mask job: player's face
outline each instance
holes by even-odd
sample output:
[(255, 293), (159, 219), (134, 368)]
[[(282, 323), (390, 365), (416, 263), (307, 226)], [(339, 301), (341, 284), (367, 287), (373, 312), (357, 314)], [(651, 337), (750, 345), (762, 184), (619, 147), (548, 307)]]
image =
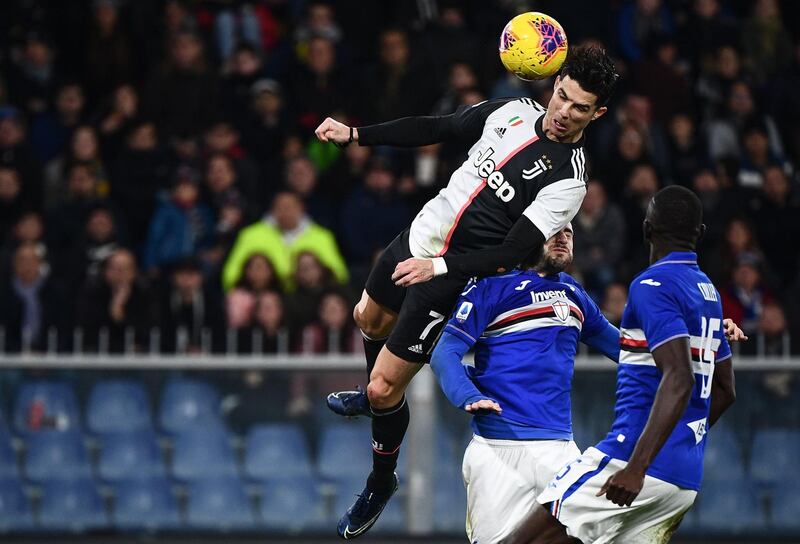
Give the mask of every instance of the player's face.
[(548, 106), (543, 128), (548, 135), (557, 141), (564, 142), (573, 142), (578, 140), (588, 123), (604, 114), (607, 109), (606, 107), (597, 107), (596, 101), (597, 97), (593, 94), (583, 90), (579, 84), (566, 75), (563, 79), (559, 76), (555, 81), (553, 94)]
[(553, 272), (559, 272), (564, 270), (572, 263), (573, 257), (573, 231), (570, 224), (549, 239), (543, 246), (543, 254), (542, 258), (547, 269)]

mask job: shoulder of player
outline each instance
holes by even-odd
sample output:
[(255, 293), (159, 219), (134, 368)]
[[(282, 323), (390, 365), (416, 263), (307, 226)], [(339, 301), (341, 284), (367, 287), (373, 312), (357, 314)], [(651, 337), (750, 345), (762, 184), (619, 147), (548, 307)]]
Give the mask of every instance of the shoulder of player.
[(671, 295), (677, 286), (676, 278), (674, 272), (669, 270), (664, 267), (651, 267), (638, 274), (632, 281), (630, 285), (629, 292), (630, 297), (640, 296)]
[(536, 119), (546, 111), (541, 105), (529, 98), (523, 97), (521, 98), (510, 98), (496, 99), (495, 103), (502, 102), (502, 105), (493, 111), (489, 116), (489, 120), (493, 120), (502, 124), (512, 126), (521, 120), (524, 123), (534, 123)]

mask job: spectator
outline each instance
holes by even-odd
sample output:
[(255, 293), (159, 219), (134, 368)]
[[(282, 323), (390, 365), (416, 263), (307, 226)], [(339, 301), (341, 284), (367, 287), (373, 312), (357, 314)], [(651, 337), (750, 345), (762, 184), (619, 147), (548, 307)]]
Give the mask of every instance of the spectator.
[(692, 188), (700, 199), (703, 207), (703, 221), (707, 228), (701, 241), (698, 253), (703, 270), (708, 270), (713, 277), (711, 270), (719, 265), (709, 264), (719, 257), (719, 250), (724, 241), (726, 227), (731, 219), (743, 211), (743, 201), (737, 190), (723, 190), (719, 177), (710, 167), (703, 167), (692, 175)]
[(262, 252), (269, 257), (275, 266), (276, 274), (282, 284), (292, 288), (290, 279), (293, 274), (295, 256), (305, 250), (314, 253), (326, 267), (330, 268), (338, 283), (346, 283), (348, 278), (347, 267), (339, 251), (335, 238), (331, 232), (313, 222), (306, 214), (301, 199), (292, 193), (282, 192), (275, 197), (270, 214), (263, 219), (245, 228), (240, 232), (223, 269), (223, 286), (227, 291), (236, 283), (241, 275), (242, 265), (249, 255), (256, 252)]
[(214, 29), (217, 53), (219, 59), (223, 65), (228, 63), (229, 59), (239, 51), (241, 46), (236, 46), (237, 42), (246, 44), (254, 49), (261, 46), (262, 40), (260, 23), (257, 5), (250, 3), (244, 3), (235, 10), (230, 7), (225, 7), (217, 13), (214, 23)]
[(228, 328), (238, 329), (251, 323), (253, 318), (259, 295), (269, 290), (279, 291), (280, 287), (273, 264), (266, 255), (259, 253), (254, 253), (249, 256), (244, 264), (241, 278), (236, 285), (226, 296), (226, 311)]
[(772, 293), (763, 281), (760, 261), (754, 254), (744, 254), (739, 257), (734, 266), (729, 284), (721, 291), (724, 316), (735, 321), (744, 331), (754, 331), (758, 329), (764, 305), (774, 300)]
[(777, 357), (789, 354), (788, 323), (783, 309), (776, 301), (764, 302), (756, 331), (746, 331), (750, 336), (750, 341), (742, 343), (740, 351), (743, 355), (754, 355), (770, 357)]
[(0, 248), (0, 273), (8, 268), (7, 264), (11, 262), (13, 256), (19, 246), (29, 244), (36, 248), (37, 253), (42, 261), (42, 267), (49, 269), (49, 261), (50, 257), (45, 237), (45, 224), (40, 214), (35, 211), (26, 211), (20, 215), (11, 230), (11, 234)]
[(284, 321), (284, 302), (280, 293), (268, 290), (258, 295), (253, 315), (253, 320), (248, 326), (237, 329), (237, 352), (258, 354), (263, 353), (288, 353), (290, 344), (290, 336)]
[(286, 136), (289, 131), (289, 121), (280, 84), (272, 79), (260, 79), (252, 85), (251, 90), (250, 110), (246, 116), (247, 121), (243, 130), (243, 142), (248, 152), (258, 163), (259, 171), (266, 173), (280, 170), (282, 165), (281, 151)]
[(139, 275), (134, 254), (128, 249), (121, 248), (114, 251), (103, 264), (103, 270), (98, 282), (87, 284), (81, 299), (83, 303), (78, 306), (78, 322), (84, 332), (84, 347), (102, 352), (118, 353), (141, 350), (146, 344), (146, 338), (153, 321), (153, 315), (149, 291), (145, 286)]
[[(120, 247), (119, 227), (111, 209), (99, 203), (89, 211), (80, 236), (73, 240), (72, 245), (59, 251), (57, 264), (55, 272), (62, 285), (71, 286), (99, 283), (103, 265)], [(75, 301), (80, 294), (74, 288), (68, 292)]]
[(740, 136), (748, 124), (761, 123), (765, 128), (768, 135), (770, 152), (782, 156), (782, 146), (779, 133), (773, 120), (767, 115), (762, 115), (757, 111), (751, 88), (743, 81), (734, 82), (730, 87), (725, 110), (722, 115), (711, 121), (707, 126), (709, 149), (709, 153), (713, 159), (732, 158), (737, 158), (741, 155)]
[(62, 325), (61, 313), (63, 308), (59, 292), (49, 278), (48, 268), (35, 244), (28, 242), (19, 245), (13, 253), (12, 274), (10, 281), (0, 289), (0, 327), (5, 331), (5, 352), (16, 352), (30, 348), (39, 349), (46, 346), (47, 335), (51, 326), (57, 328)]
[(703, 142), (697, 133), (692, 119), (688, 114), (679, 113), (671, 117), (668, 128), (668, 136), (669, 156), (667, 177), (670, 183), (689, 186), (695, 173), (706, 161)]
[(303, 328), (298, 351), (302, 353), (352, 353), (356, 351), (356, 346), (361, 344), (359, 335), (352, 319), (352, 314), (348, 300), (343, 294), (335, 291), (330, 291), (323, 295), (317, 308), (317, 319)]
[(743, 128), (742, 139), (744, 152), (741, 157), (738, 178), (738, 183), (741, 187), (753, 189), (761, 188), (763, 184), (763, 172), (770, 164), (776, 164), (786, 169), (787, 173), (791, 172), (791, 166), (784, 161), (782, 157), (770, 150), (769, 144), (768, 127), (756, 119)]
[(114, 90), (107, 108), (100, 115), (98, 128), (102, 142), (102, 150), (106, 157), (116, 158), (124, 146), (126, 132), (130, 129), (139, 112), (139, 95), (135, 88), (127, 83), (123, 83)]
[(625, 220), (619, 207), (612, 203), (609, 203), (602, 183), (593, 179), (587, 185), (587, 191), (579, 213), (572, 222), (575, 238), (574, 265), (580, 272), (587, 291), (596, 298), (602, 293), (606, 285), (613, 281), (618, 263), (623, 253), (625, 234)]
[(214, 290), (205, 288), (200, 263), (197, 259), (190, 257), (177, 261), (171, 269), (169, 283), (166, 291), (161, 298), (160, 320), (161, 336), (161, 350), (171, 353), (193, 353), (205, 351), (218, 351), (222, 350), (223, 334), (225, 327), (221, 301)]
[(786, 146), (786, 154), (796, 165), (800, 163), (800, 95), (795, 91), (800, 85), (800, 43), (796, 43), (794, 49), (793, 62), (790, 67), (776, 75), (770, 84), (769, 93), (766, 101), (769, 111), (779, 127), (782, 140)]
[(758, 236), (771, 270), (777, 272), (780, 286), (787, 287), (795, 280), (798, 269), (798, 257), (800, 257), (800, 207), (784, 170), (779, 166), (774, 164), (766, 167), (763, 174), (763, 184), (760, 197), (757, 201), (754, 220), (758, 227)]
[(395, 174), (387, 160), (376, 157), (370, 161), (361, 187), (355, 188), (343, 204), (340, 221), (342, 234), (341, 239), (342, 248), (351, 266), (360, 267), (367, 272), (376, 253), (385, 248), (398, 233), (402, 231), (411, 219), (410, 211), (404, 202), (397, 195)]
[(342, 39), (342, 31), (336, 20), (335, 13), (331, 5), (324, 2), (314, 1), (309, 4), (307, 8), (307, 16), (298, 26), (295, 32), (294, 39), (299, 50), (303, 51), (308, 49), (310, 40), (314, 37), (322, 36), (336, 44)]
[(43, 113), (54, 90), (57, 78), (57, 72), (54, 60), (55, 55), (48, 37), (40, 30), (30, 30), (25, 38), (22, 54), (17, 58), (17, 63), (9, 77), (10, 94), (13, 102), (21, 105), (28, 115), (33, 115)]
[(95, 98), (106, 96), (119, 84), (130, 80), (133, 75), (132, 48), (125, 28), (120, 24), (118, 0), (100, 0), (94, 2), (94, 10), (91, 28), (89, 32), (86, 56), (86, 73), (85, 78), (90, 94)]
[(622, 207), (627, 225), (625, 243), (626, 250), (624, 254), (624, 258), (620, 265), (624, 278), (630, 278), (647, 266), (649, 258), (645, 245), (641, 243), (641, 231), (633, 226), (643, 224), (648, 206), (652, 198), (658, 190), (660, 185), (655, 169), (651, 164), (643, 163), (635, 166), (628, 178), (622, 200)]
[(285, 187), (299, 197), (303, 202), (305, 209), (314, 221), (331, 230), (336, 230), (339, 218), (335, 216), (331, 200), (322, 194), (318, 186), (318, 172), (313, 163), (308, 157), (300, 156), (287, 160), (286, 171), (286, 180)]
[(701, 66), (701, 72), (697, 79), (695, 92), (700, 102), (701, 121), (707, 122), (722, 115), (725, 111), (726, 101), (730, 95), (731, 85), (742, 78), (741, 61), (739, 53), (733, 45), (723, 45), (716, 50), (713, 64), (710, 69)]
[(263, 69), (259, 54), (254, 44), (247, 42), (240, 42), (236, 47), (231, 58), (229, 73), (222, 82), (223, 107), (234, 124), (239, 130), (243, 130), (249, 121), (249, 116), (253, 85), (263, 77)]
[(387, 29), (380, 36), (379, 64), (366, 74), (361, 98), (367, 122), (379, 122), (411, 115), (418, 115), (431, 110), (435, 99), (431, 78), (424, 73), (412, 60), (408, 37), (404, 31), (397, 29)]
[(180, 167), (168, 200), (162, 201), (155, 212), (149, 228), (144, 254), (143, 265), (152, 277), (157, 277), (163, 267), (181, 258), (194, 255), (209, 245), (212, 239), (214, 223), (211, 211), (205, 204), (199, 201), (198, 174), (188, 167)]
[(10, 235), (12, 227), (22, 212), (29, 207), (29, 202), (27, 202), (18, 171), (16, 169), (0, 165), (0, 244)]
[(721, 4), (719, 0), (695, 0), (688, 20), (680, 34), (680, 40), (682, 55), (690, 61), (693, 66), (701, 67), (710, 63), (709, 57), (721, 47), (738, 41), (738, 22)]
[(188, 30), (181, 30), (170, 37), (168, 62), (161, 68), (152, 74), (146, 87), (145, 96), (146, 111), (158, 121), (160, 130), (165, 137), (171, 137), (175, 135), (196, 133), (208, 126), (217, 109), (217, 78), (208, 68), (204, 57), (202, 44), (198, 36)]
[(775, 0), (758, 0), (754, 3), (752, 16), (743, 23), (742, 30), (742, 39), (748, 71), (754, 75), (757, 83), (764, 84), (779, 70), (788, 66), (791, 62), (792, 48), (792, 40), (782, 22), (779, 3)]
[(77, 81), (68, 81), (59, 86), (54, 103), (54, 111), (45, 111), (35, 117), (32, 124), (30, 134), (30, 142), (41, 164), (46, 164), (62, 152), (72, 132), (81, 122), (84, 116), (85, 97), (82, 86)]
[(96, 190), (100, 196), (107, 196), (110, 191), (110, 183), (107, 169), (102, 158), (97, 132), (91, 125), (81, 125), (73, 131), (68, 147), (62, 154), (47, 165), (45, 175), (45, 203), (48, 208), (54, 207), (61, 199), (66, 191), (65, 180), (70, 165), (74, 162), (80, 162), (91, 168), (93, 174), (97, 181)]
[(479, 87), (477, 76), (469, 63), (461, 61), (456, 61), (450, 65), (446, 91), (439, 99), (431, 112), (435, 115), (445, 115), (453, 113), (461, 104), (462, 96), (464, 92), (474, 89)]
[(291, 103), (294, 116), (299, 126), (305, 133), (310, 134), (329, 115), (341, 108), (348, 110), (353, 93), (348, 87), (348, 80), (337, 65), (335, 45), (331, 40), (322, 36), (313, 36), (308, 43), (308, 53), (304, 64), (294, 70), (291, 85)]
[(620, 283), (611, 283), (606, 286), (602, 302), (601, 310), (604, 316), (616, 327), (620, 326), (625, 306), (627, 302), (627, 287)]
[(640, 60), (644, 55), (644, 51), (649, 39), (656, 35), (673, 35), (673, 22), (669, 9), (659, 0), (636, 0), (627, 3), (620, 9), (617, 22), (618, 26), (618, 39), (620, 51), (625, 59), (634, 62)]
[(51, 245), (55, 248), (72, 248), (72, 245), (80, 239), (82, 231), (90, 213), (102, 200), (99, 195), (98, 182), (95, 171), (89, 163), (77, 162), (69, 165), (66, 171), (66, 192), (49, 211), (47, 222), (49, 226), (48, 237)]
[(311, 322), (316, 316), (316, 312), (323, 294), (334, 286), (334, 282), (331, 271), (323, 266), (315, 254), (304, 250), (297, 255), (297, 261), (293, 281), (295, 288), (288, 296), (287, 302), (288, 314), (288, 321), (293, 329), (300, 330)]
[(22, 187), (24, 199), (29, 207), (36, 209), (40, 209), (42, 205), (42, 174), (40, 165), (33, 151), (26, 141), (26, 130), (21, 112), (13, 106), (0, 107), (0, 167), (7, 167), (16, 170)]
[(204, 153), (208, 156), (223, 154), (230, 159), (236, 171), (238, 185), (239, 189), (246, 198), (253, 200), (259, 200), (262, 192), (258, 184), (258, 169), (254, 161), (249, 158), (239, 142), (239, 132), (227, 119), (218, 119), (211, 124), (204, 135)]
[(681, 111), (688, 111), (691, 107), (690, 85), (686, 75), (686, 69), (680, 66), (677, 45), (674, 40), (665, 35), (653, 35), (647, 45), (647, 57), (633, 65), (631, 77), (632, 85), (640, 92), (649, 98), (652, 104), (653, 121), (665, 125), (672, 116)]
[(124, 222), (130, 233), (129, 240), (132, 247), (139, 247), (143, 244), (156, 202), (156, 193), (168, 185), (169, 166), (168, 158), (159, 144), (155, 123), (141, 119), (132, 124), (126, 138), (126, 144), (117, 159), (112, 174), (112, 199), (119, 205), (123, 215)]

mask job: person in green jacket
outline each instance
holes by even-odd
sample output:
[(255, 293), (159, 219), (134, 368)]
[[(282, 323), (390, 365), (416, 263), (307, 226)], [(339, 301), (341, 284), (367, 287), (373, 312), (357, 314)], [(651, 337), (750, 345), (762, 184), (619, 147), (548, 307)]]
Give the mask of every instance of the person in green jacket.
[(223, 268), (222, 281), (224, 289), (228, 291), (234, 286), (241, 276), (245, 262), (254, 253), (264, 254), (272, 261), (277, 276), (287, 290), (292, 290), (292, 278), (296, 264), (296, 258), (299, 253), (306, 251), (314, 254), (325, 267), (329, 268), (338, 282), (343, 284), (348, 281), (348, 270), (332, 232), (314, 222), (305, 212), (304, 205), (298, 196), (290, 192), (281, 192), (275, 196), (270, 213), (257, 222), (244, 228), (240, 232)]

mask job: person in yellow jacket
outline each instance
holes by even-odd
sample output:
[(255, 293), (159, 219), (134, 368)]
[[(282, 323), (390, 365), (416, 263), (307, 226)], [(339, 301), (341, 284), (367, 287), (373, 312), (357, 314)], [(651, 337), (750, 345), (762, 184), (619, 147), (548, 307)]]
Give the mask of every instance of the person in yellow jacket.
[(296, 256), (303, 251), (312, 252), (325, 267), (329, 268), (339, 283), (346, 283), (348, 279), (348, 270), (332, 232), (314, 222), (306, 215), (303, 203), (298, 196), (290, 192), (280, 192), (274, 199), (270, 213), (261, 220), (241, 230), (223, 268), (222, 279), (223, 287), (227, 291), (233, 287), (242, 275), (243, 267), (248, 258), (255, 253), (265, 254), (272, 262), (277, 276), (287, 290), (293, 289), (292, 278), (296, 265)]

